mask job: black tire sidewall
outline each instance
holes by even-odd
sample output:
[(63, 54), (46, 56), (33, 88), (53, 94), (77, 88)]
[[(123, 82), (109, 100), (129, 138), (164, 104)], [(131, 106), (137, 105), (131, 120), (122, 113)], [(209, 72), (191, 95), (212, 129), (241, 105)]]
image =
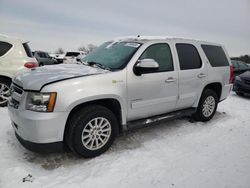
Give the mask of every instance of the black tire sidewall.
[(237, 95), (240, 96), (244, 96), (244, 93), (240, 92), (236, 92)]
[[(203, 91), (197, 110), (196, 115), (198, 119), (199, 120), (205, 122), (211, 120), (216, 112), (218, 104), (218, 97), (216, 93), (215, 91), (214, 93), (214, 91), (210, 89), (207, 89)], [(212, 96), (215, 100), (215, 107), (213, 113), (208, 117), (204, 116), (203, 111), (202, 112), (204, 101), (210, 96)]]
[[(107, 109), (98, 108), (94, 111), (92, 111), (87, 114), (83, 114), (76, 123), (75, 127), (74, 128), (72, 140), (72, 147), (74, 148), (75, 152), (81, 156), (88, 158), (97, 156), (103, 153), (109, 149), (113, 142), (117, 134), (117, 129), (118, 131), (117, 125), (117, 121), (115, 117), (111, 111)], [(83, 129), (84, 129), (88, 122), (97, 117), (103, 117), (107, 119), (110, 122), (111, 126), (111, 135), (109, 139), (105, 145), (101, 148), (97, 150), (90, 150), (84, 147), (84, 146), (81, 139)]]

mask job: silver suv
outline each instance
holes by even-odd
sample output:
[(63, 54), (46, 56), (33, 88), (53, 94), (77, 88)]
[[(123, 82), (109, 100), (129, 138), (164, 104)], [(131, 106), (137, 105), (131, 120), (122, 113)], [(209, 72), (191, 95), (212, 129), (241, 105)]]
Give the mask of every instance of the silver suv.
[(49, 152), (63, 149), (66, 146), (75, 153), (84, 157), (94, 157), (103, 153), (111, 146), (116, 136), (121, 132), (156, 122), (187, 115), (204, 122), (210, 120), (216, 112), (217, 104), (228, 96), (231, 89), (232, 71), (227, 53), (221, 45), (202, 41), (185, 39), (161, 37), (157, 38), (129, 37), (106, 42), (93, 52), (80, 60), (79, 64), (65, 64), (54, 66), (36, 68), (21, 74), (14, 78), (12, 86), (12, 93), (8, 109), (17, 138), (26, 148), (38, 152)]

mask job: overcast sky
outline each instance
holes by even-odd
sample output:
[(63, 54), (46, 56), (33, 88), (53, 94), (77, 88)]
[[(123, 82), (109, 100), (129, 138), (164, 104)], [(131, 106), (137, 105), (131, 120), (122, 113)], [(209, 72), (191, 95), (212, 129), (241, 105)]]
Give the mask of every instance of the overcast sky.
[(59, 46), (66, 50), (75, 50), (82, 45), (92, 43), (98, 45), (105, 41), (116, 37), (130, 35), (154, 35), (179, 36), (191, 38), (195, 38), (220, 43), (226, 46), (231, 56), (246, 54), (250, 54), (250, 0), (147, 0), (126, 0), (122, 1), (118, 0), (91, 0), (87, 1), (83, 0), (44, 0), (40, 1), (32, 0), (0, 0), (0, 33), (21, 38), (28, 39), (33, 50), (44, 50), (54, 52)]

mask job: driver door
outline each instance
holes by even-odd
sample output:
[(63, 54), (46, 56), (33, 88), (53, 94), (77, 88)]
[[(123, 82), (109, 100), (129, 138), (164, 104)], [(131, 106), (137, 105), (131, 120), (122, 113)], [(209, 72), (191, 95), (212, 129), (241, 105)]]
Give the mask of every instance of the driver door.
[(178, 74), (175, 66), (173, 60), (172, 52), (171, 47), (169, 43), (164, 42), (162, 43), (156, 43), (148, 45), (141, 54), (137, 60), (150, 59), (154, 59), (159, 65), (159, 69), (151, 72), (148, 72), (137, 77), (134, 72), (134, 67), (136, 63), (133, 65), (128, 67), (127, 71), (127, 80), (128, 102), (128, 122), (136, 119), (140, 119), (152, 116), (166, 113), (174, 110), (177, 102), (178, 90)]

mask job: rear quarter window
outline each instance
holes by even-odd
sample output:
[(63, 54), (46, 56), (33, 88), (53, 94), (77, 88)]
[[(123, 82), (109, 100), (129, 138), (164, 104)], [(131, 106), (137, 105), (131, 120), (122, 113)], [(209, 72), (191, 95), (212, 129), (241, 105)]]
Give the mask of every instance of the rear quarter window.
[(23, 46), (26, 53), (28, 57), (33, 57), (32, 51), (31, 51), (29, 46), (28, 43), (23, 43)]
[(81, 54), (78, 52), (67, 52), (65, 56), (69, 56), (76, 57)]
[(212, 67), (216, 67), (229, 66), (229, 63), (225, 53), (222, 47), (221, 46), (209, 45), (201, 45), (202, 48)]
[(0, 57), (4, 55), (12, 48), (12, 44), (8, 44), (10, 43), (0, 41)]

